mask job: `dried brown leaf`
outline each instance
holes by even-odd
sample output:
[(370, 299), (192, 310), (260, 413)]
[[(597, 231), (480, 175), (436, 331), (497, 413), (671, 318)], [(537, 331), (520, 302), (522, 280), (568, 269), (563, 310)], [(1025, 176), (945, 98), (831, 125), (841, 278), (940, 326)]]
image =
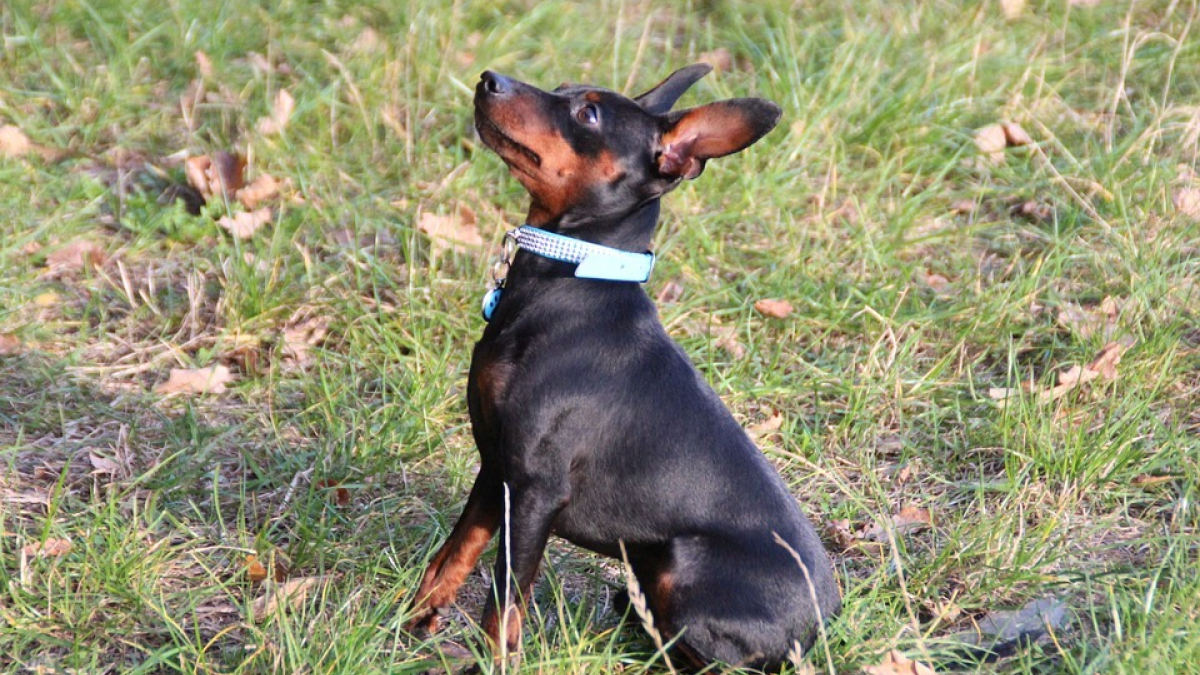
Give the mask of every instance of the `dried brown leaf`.
[(6, 333), (0, 333), (0, 357), (14, 355), (21, 351), (21, 341), (14, 335)]
[(1026, 200), (1015, 206), (1012, 210), (1013, 215), (1019, 216), (1035, 222), (1052, 222), (1054, 215), (1054, 210), (1052, 206), (1048, 204), (1034, 200)]
[(1026, 5), (1026, 0), (1000, 0), (1001, 8), (1006, 19), (1010, 21), (1019, 18), (1024, 12)]
[(782, 414), (777, 411), (775, 411), (766, 419), (749, 427), (748, 432), (754, 438), (758, 440), (764, 439), (778, 432), (782, 426), (784, 419)]
[(936, 675), (935, 671), (927, 665), (909, 659), (897, 650), (890, 650), (880, 664), (864, 667), (862, 671), (868, 675)]
[[(892, 516), (892, 528), (896, 535), (912, 533), (924, 529), (932, 524), (932, 520), (928, 510), (914, 507), (905, 507)], [(886, 542), (888, 538), (887, 530), (879, 524), (874, 524), (857, 533), (856, 537), (864, 541), (875, 542)]]
[(999, 124), (991, 124), (977, 130), (974, 139), (975, 143), (980, 151), (988, 156), (996, 163), (1002, 163), (1004, 159), (1004, 150), (1007, 146), (1007, 138), (1003, 126)]
[(1008, 147), (1018, 147), (1033, 144), (1033, 139), (1019, 124), (1012, 122), (1003, 122), (1001, 125), (1005, 135), (1006, 141)]
[(1112, 340), (1117, 333), (1119, 318), (1128, 301), (1107, 296), (1100, 304), (1086, 308), (1074, 303), (1066, 303), (1061, 307), (1057, 318), (1060, 323), (1082, 338), (1087, 340), (1098, 333), (1104, 340)]
[(298, 365), (302, 367), (311, 363), (310, 348), (321, 343), (327, 335), (330, 321), (327, 317), (312, 317), (284, 329), (282, 334), (283, 342), (283, 357), (292, 360)]
[(44, 558), (51, 557), (61, 557), (70, 551), (72, 547), (72, 541), (68, 538), (52, 538), (42, 542), (36, 542), (28, 544), (22, 548), (22, 552), (27, 556)]
[(447, 250), (462, 252), (483, 246), (483, 240), (474, 221), (474, 214), (468, 210), (460, 210), (454, 215), (440, 215), (422, 211), (418, 218), (418, 230), (430, 236), (434, 257)]
[(657, 295), (656, 299), (658, 303), (663, 304), (675, 303), (681, 298), (684, 290), (682, 285), (674, 281), (670, 281), (664, 285)]
[(14, 125), (0, 126), (0, 157), (20, 157), (35, 151), (35, 146), (21, 129)]
[(333, 492), (334, 502), (339, 506), (347, 506), (350, 502), (351, 496), (348, 489), (341, 486), (338, 481), (331, 479), (324, 479), (316, 483), (315, 488), (323, 490), (329, 490)]
[(1045, 401), (1052, 401), (1061, 398), (1072, 390), (1098, 378), (1109, 380), (1117, 379), (1118, 373), (1116, 368), (1126, 347), (1122, 342), (1109, 342), (1100, 352), (1095, 359), (1085, 366), (1074, 366), (1066, 371), (1059, 373), (1059, 385), (1041, 392), (1041, 398)]
[(701, 53), (697, 59), (700, 63), (704, 63), (710, 65), (717, 73), (732, 71), (734, 64), (732, 53), (726, 48), (720, 47), (712, 51)]
[(285, 89), (279, 89), (274, 99), (271, 113), (269, 117), (260, 118), (256, 126), (257, 130), (264, 135), (278, 134), (287, 126), (295, 107), (295, 101), (291, 94)]
[(74, 240), (49, 254), (46, 259), (47, 265), (52, 269), (65, 271), (81, 269), (88, 266), (100, 267), (106, 261), (106, 254), (102, 246), (95, 242), (84, 238)]
[(252, 210), (258, 208), (262, 203), (276, 201), (279, 197), (283, 183), (267, 173), (260, 173), (255, 180), (237, 192), (237, 198), (245, 207)]
[(197, 190), (206, 201), (215, 197), (223, 200), (232, 201), (237, 193), (244, 185), (245, 158), (239, 154), (225, 151), (219, 151), (211, 155), (204, 155), (188, 158), (184, 163), (185, 174), (190, 185)]
[(948, 289), (950, 281), (947, 277), (938, 273), (926, 272), (921, 275), (921, 279), (925, 284), (935, 291), (940, 293)]
[(951, 210), (956, 213), (962, 215), (969, 215), (974, 213), (977, 207), (976, 200), (966, 199), (956, 200), (951, 206)]
[(1194, 220), (1200, 221), (1200, 187), (1183, 187), (1176, 190), (1173, 196), (1173, 203), (1177, 212)]
[(234, 237), (240, 239), (249, 239), (260, 229), (272, 220), (273, 216), (270, 207), (263, 207), (253, 211), (236, 213), (232, 216), (223, 216), (217, 221), (218, 225), (228, 231)]
[(130, 475), (128, 468), (116, 459), (99, 454), (93, 449), (89, 449), (89, 460), (93, 468), (91, 475), (110, 475), (117, 478)]
[(246, 556), (243, 562), (243, 566), (246, 571), (247, 578), (252, 582), (257, 583), (261, 582), (267, 578), (268, 573), (266, 568), (259, 559), (257, 555), (251, 554)]
[(205, 368), (193, 369), (184, 369), (172, 368), (168, 380), (155, 388), (155, 392), (161, 394), (220, 394), (226, 390), (226, 385), (234, 379), (229, 369), (222, 365), (216, 365)]
[(209, 79), (213, 77), (214, 70), (211, 60), (207, 54), (201, 50), (197, 50), (194, 54), (194, 58), (196, 62), (198, 71), (202, 78)]
[(714, 344), (723, 350), (735, 359), (740, 359), (745, 356), (746, 350), (744, 346), (738, 341), (736, 336), (737, 332), (735, 327), (715, 324), (711, 327), (711, 334), (716, 338)]
[(841, 550), (848, 550), (854, 547), (859, 543), (857, 538), (851, 528), (851, 523), (849, 519), (839, 519), (830, 521), (826, 524), (826, 530), (829, 537), (838, 545)]
[(789, 301), (778, 299), (763, 299), (755, 302), (754, 307), (757, 311), (766, 316), (779, 319), (786, 318), (795, 310)]
[(259, 622), (274, 613), (281, 607), (296, 607), (302, 604), (311, 590), (326, 581), (327, 577), (303, 577), (290, 580), (280, 584), (271, 584), (263, 594), (254, 601), (252, 608), (254, 619)]
[(10, 157), (15, 158), (32, 154), (37, 154), (44, 160), (48, 162), (56, 162), (67, 156), (67, 152), (33, 143), (20, 128), (14, 125), (0, 126), (0, 158)]

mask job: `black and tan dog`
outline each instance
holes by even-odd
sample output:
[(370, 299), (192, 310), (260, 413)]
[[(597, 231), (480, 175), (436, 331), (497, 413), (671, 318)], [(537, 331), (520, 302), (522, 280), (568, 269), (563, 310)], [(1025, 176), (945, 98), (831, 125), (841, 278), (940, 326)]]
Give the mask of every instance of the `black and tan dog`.
[[(417, 631), (437, 629), (438, 610), (448, 605), (496, 531), (502, 531), (493, 589), (481, 623), (494, 649), (514, 652), (519, 644), (523, 612), (551, 533), (599, 553), (620, 558), (622, 543), (661, 633), (696, 667), (715, 662), (770, 668), (780, 665), (794, 645), (811, 646), (821, 622), (839, 609), (840, 598), (833, 570), (819, 539), (780, 477), (660, 324), (655, 307), (640, 285), (653, 263), (649, 248), (664, 193), (702, 173), (706, 161), (745, 149), (773, 128), (781, 114), (776, 104), (757, 98), (732, 99), (671, 113), (674, 103), (709, 67), (697, 64), (678, 71), (652, 90), (632, 100), (606, 89), (569, 85), (550, 92), (486, 71), (475, 93), (475, 125), (484, 143), (498, 154), (532, 197), (526, 227), (519, 229), (509, 273), (486, 309), (491, 319), (473, 353), (467, 398), (482, 465), (461, 518), (428, 567), (416, 596), (410, 628)], [(802, 565), (775, 539), (776, 534), (799, 555)]]

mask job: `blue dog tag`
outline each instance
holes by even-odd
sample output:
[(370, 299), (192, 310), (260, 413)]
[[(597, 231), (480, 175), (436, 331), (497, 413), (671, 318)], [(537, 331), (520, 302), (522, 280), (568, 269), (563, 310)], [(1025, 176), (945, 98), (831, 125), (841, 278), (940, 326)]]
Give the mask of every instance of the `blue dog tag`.
[(499, 302), (502, 289), (498, 288), (494, 288), (486, 293), (483, 298), (481, 310), (484, 320), (489, 322)]

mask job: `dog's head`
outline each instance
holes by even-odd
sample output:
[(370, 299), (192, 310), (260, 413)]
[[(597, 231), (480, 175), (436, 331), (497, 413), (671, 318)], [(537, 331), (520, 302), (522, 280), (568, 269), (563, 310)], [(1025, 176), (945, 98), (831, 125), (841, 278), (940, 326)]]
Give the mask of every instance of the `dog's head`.
[(607, 89), (580, 85), (563, 85), (550, 92), (490, 71), (483, 72), (475, 94), (475, 125), (483, 142), (500, 156), (533, 198), (533, 212), (550, 221), (571, 212), (585, 212), (595, 217), (619, 217), (666, 193), (680, 182), (700, 176), (707, 160), (737, 152), (754, 143), (776, 125), (781, 111), (774, 103), (758, 98), (730, 99), (672, 113), (671, 108), (688, 88), (711, 70), (708, 65), (694, 65), (678, 70), (654, 88), (633, 99)]

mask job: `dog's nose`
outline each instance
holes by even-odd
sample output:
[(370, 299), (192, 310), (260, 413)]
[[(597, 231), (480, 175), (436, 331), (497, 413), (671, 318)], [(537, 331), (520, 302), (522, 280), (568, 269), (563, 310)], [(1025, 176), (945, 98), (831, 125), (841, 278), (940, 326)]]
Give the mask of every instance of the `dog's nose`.
[(484, 91), (490, 94), (497, 95), (503, 95), (511, 92), (511, 81), (507, 78), (499, 74), (489, 70), (482, 73), (481, 78), (481, 85)]

